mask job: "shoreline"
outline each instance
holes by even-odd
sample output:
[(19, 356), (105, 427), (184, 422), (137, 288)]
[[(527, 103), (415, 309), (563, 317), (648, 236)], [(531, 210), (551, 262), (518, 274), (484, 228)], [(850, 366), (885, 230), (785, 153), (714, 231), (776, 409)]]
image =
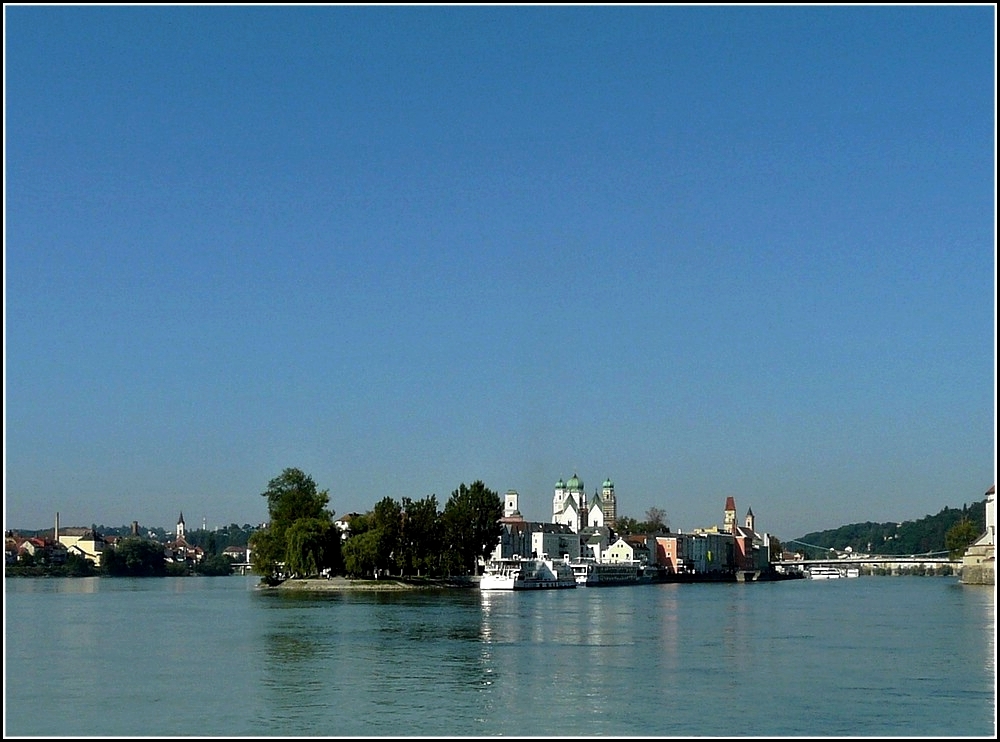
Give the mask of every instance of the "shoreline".
[(384, 578), (376, 580), (353, 579), (340, 576), (328, 578), (294, 578), (286, 580), (274, 586), (258, 585), (258, 589), (267, 590), (292, 590), (324, 592), (329, 591), (397, 591), (453, 589), (468, 589), (478, 586), (478, 579), (469, 577), (461, 578)]
[[(462, 589), (478, 588), (480, 576), (473, 576), (446, 578), (408, 578), (354, 579), (341, 576), (335, 576), (330, 578), (291, 578), (272, 586), (261, 583), (257, 585), (257, 589), (264, 590), (306, 591), (319, 592), (354, 591), (396, 591)], [(722, 582), (770, 582), (803, 579), (806, 575), (799, 573), (784, 574), (774, 573), (766, 573), (740, 580), (736, 574), (713, 573), (704, 575), (673, 575), (635, 583), (636, 584), (652, 584), (679, 583), (688, 584)]]

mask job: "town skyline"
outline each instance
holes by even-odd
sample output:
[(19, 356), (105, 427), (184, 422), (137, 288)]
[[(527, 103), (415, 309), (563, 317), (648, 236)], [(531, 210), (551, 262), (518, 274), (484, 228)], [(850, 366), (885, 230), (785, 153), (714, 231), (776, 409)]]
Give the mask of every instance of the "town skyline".
[[(55, 527), (55, 523), (59, 523), (61, 528), (87, 528), (94, 525), (115, 529), (137, 525), (140, 529), (161, 530), (168, 534), (177, 533), (182, 519), (186, 531), (201, 529), (209, 531), (222, 530), (234, 524), (242, 528), (248, 525), (254, 528), (266, 525), (267, 517), (259, 521), (225, 518), (217, 522), (210, 521), (207, 515), (189, 517), (181, 510), (171, 524), (159, 524), (136, 519), (121, 523), (108, 522), (99, 518), (71, 524), (62, 519), (59, 512), (55, 513), (53, 522), (48, 526), (31, 527), (27, 526), (7, 526), (7, 530), (17, 532), (41, 532)], [(931, 512), (880, 522), (901, 524), (933, 516), (948, 508), (960, 510), (967, 506), (987, 499), (987, 489), (981, 497), (957, 503), (945, 503)], [(810, 533), (825, 531), (867, 521), (846, 521), (842, 523), (821, 525), (808, 532), (791, 535), (770, 531), (762, 522), (760, 531), (783, 541), (793, 541)], [(689, 533), (719, 526), (723, 520), (710, 518), (701, 523), (684, 525), (672, 523), (666, 513), (665, 525), (675, 532)], [(545, 517), (531, 517), (524, 514), (524, 509), (520, 507), (522, 497), (520, 492), (510, 489), (495, 492), (507, 502), (507, 496), (512, 492), (517, 494), (518, 511), (526, 521), (541, 523), (555, 523), (559, 520), (551, 510)], [(741, 509), (737, 498), (729, 496), (723, 504), (727, 506), (730, 499), (736, 503), (737, 518), (742, 519), (752, 510), (756, 521), (759, 508), (754, 511), (752, 503)], [(333, 507), (335, 522), (348, 515), (371, 513), (376, 503), (372, 502), (367, 508), (357, 511), (338, 511)], [(638, 522), (644, 522), (646, 513), (641, 515), (618, 511), (616, 516), (631, 518)], [(438, 498), (438, 507), (442, 509), (445, 501)]]

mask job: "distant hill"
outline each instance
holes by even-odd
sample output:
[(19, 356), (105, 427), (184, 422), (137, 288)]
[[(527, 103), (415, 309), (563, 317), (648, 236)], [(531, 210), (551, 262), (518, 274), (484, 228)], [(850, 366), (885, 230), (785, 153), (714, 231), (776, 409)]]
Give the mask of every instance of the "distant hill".
[(930, 515), (915, 521), (877, 523), (868, 522), (845, 525), (835, 529), (809, 533), (798, 539), (785, 542), (786, 550), (802, 552), (806, 558), (819, 558), (826, 555), (831, 548), (842, 552), (849, 547), (855, 553), (878, 555), (893, 555), (920, 554), (946, 551), (945, 534), (954, 525), (964, 518), (971, 520), (981, 534), (985, 531), (985, 499), (971, 505), (965, 505), (960, 509), (946, 507), (935, 515)]

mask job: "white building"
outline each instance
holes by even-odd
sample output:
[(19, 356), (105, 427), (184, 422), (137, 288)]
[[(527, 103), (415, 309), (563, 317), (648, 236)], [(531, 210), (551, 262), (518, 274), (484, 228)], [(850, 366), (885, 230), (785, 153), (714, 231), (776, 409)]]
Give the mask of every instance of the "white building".
[(985, 532), (975, 543), (976, 546), (996, 547), (996, 513), (995, 490), (995, 483), (985, 492)]
[(977, 540), (966, 549), (962, 561), (961, 581), (966, 584), (988, 584), (995, 585), (996, 512), (995, 489), (995, 483), (985, 492), (985, 531)]
[(546, 556), (557, 559), (567, 556), (571, 559), (578, 559), (581, 553), (580, 536), (565, 523), (545, 523), (526, 521), (519, 511), (519, 494), (514, 490), (508, 490), (504, 498), (504, 514), (500, 521), (502, 529), (498, 544), (490, 556), (490, 560), (503, 560), (517, 557), (524, 558), (539, 558)]
[(560, 478), (555, 485), (553, 499), (552, 523), (566, 525), (574, 532), (578, 532), (585, 528), (601, 528), (605, 526), (612, 526), (616, 515), (616, 503), (613, 482), (609, 479), (604, 480), (601, 493), (595, 492), (592, 498), (586, 497), (583, 481), (575, 474), (565, 482)]

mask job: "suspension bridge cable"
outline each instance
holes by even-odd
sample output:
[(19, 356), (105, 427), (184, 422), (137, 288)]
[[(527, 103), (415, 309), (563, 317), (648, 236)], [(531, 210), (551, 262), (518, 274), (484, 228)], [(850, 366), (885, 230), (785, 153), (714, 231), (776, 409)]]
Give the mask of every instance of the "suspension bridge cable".
[[(927, 557), (950, 554), (949, 550), (932, 551), (916, 554), (905, 555), (895, 554), (886, 554), (870, 555), (872, 556), (895, 557), (906, 558)], [(832, 551), (838, 553), (846, 553), (831, 547), (818, 546), (794, 539), (790, 539), (785, 543), (796, 543), (805, 546), (823, 551)]]

